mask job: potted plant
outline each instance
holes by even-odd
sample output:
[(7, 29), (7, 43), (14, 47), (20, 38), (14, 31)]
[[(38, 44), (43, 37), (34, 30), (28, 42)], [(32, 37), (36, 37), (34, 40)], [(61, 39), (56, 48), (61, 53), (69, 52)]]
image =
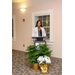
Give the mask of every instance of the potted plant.
[[(46, 47), (49, 45), (45, 44), (39, 44), (38, 46), (37, 44), (38, 50), (38, 56), (44, 56), (42, 57), (46, 56), (51, 57), (52, 53), (53, 50), (50, 50), (50, 47)], [(49, 63), (47, 63), (47, 67), (49, 68)]]
[(51, 63), (50, 57), (49, 57), (45, 55), (43, 58), (43, 56), (39, 56), (39, 58), (37, 60), (39, 64), (40, 68), (42, 72), (42, 74), (46, 74), (47, 72), (48, 67), (47, 63)]
[[(34, 70), (38, 70), (39, 68), (39, 62), (38, 64), (37, 60), (39, 56), (44, 56), (42, 57), (46, 56), (51, 57), (52, 50), (50, 50), (49, 46), (48, 48), (46, 44), (40, 44), (36, 46), (34, 45), (32, 45), (28, 46), (26, 50), (29, 52), (23, 52), (23, 53), (28, 55), (28, 57), (24, 59), (28, 61), (29, 59), (29, 64), (32, 64)], [(49, 65), (49, 64), (48, 63), (48, 65)], [(35, 69), (35, 67), (36, 67), (36, 68)]]
[(37, 48), (36, 50), (37, 46), (33, 45), (29, 45), (31, 46), (28, 46), (26, 50), (28, 52), (23, 52), (23, 54), (27, 54), (28, 56), (28, 57), (24, 59), (27, 61), (29, 60), (29, 64), (32, 64), (32, 66), (34, 70), (38, 70), (39, 68), (39, 64), (37, 62), (37, 58), (40, 56), (36, 55)]

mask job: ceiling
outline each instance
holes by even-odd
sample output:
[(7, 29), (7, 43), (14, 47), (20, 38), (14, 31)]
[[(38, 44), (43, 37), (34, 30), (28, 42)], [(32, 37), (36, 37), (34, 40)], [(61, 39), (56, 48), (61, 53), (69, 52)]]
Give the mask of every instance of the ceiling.
[(28, 0), (12, 0), (12, 3), (18, 3), (23, 2)]

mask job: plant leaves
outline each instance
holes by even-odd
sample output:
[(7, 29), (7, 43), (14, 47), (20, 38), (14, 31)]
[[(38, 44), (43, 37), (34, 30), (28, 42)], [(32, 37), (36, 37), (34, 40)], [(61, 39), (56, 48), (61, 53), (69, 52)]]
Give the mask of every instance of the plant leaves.
[[(45, 55), (51, 57), (52, 53), (52, 50), (50, 50), (50, 47), (46, 47), (49, 45), (44, 44), (40, 44), (36, 46), (35, 45), (29, 45), (26, 50), (27, 51), (29, 52), (23, 52), (23, 54), (27, 54), (28, 56), (28, 57), (24, 59), (27, 61), (29, 60), (29, 64), (33, 63), (37, 63), (37, 58), (40, 56), (44, 56)], [(35, 49), (37, 48), (37, 46), (39, 46), (39, 50)], [(45, 63), (44, 61), (43, 64)]]

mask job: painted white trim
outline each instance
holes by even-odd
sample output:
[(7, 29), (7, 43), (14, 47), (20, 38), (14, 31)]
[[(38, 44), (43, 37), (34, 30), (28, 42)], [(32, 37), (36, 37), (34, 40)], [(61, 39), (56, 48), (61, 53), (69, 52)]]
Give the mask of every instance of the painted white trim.
[[(46, 42), (49, 44), (52, 44), (53, 42), (53, 9), (48, 10), (42, 11), (32, 12), (32, 30), (34, 28), (36, 24), (35, 21), (35, 16), (36, 16), (49, 15), (50, 15), (50, 39)], [(49, 43), (49, 42), (50, 42), (51, 43)]]
[(14, 34), (13, 33), (14, 37), (12, 37), (12, 41), (16, 41), (16, 31), (15, 20), (15, 15), (12, 15), (13, 22)]
[(16, 41), (16, 39), (14, 38), (12, 38), (12, 41)]
[(53, 45), (53, 43), (47, 43), (47, 44), (49, 47)]

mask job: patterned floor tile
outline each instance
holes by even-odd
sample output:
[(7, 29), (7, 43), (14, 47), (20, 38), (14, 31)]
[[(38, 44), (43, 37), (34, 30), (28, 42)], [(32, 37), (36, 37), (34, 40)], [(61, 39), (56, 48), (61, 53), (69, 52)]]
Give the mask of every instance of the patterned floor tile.
[[(26, 56), (27, 58), (27, 55), (24, 55), (23, 52), (13, 50), (12, 53), (12, 75), (44, 75), (41, 73), (40, 69), (36, 71), (32, 69), (32, 66), (28, 64), (28, 63), (25, 59)], [(46, 75), (62, 75), (62, 58), (61, 60), (56, 58), (54, 59), (55, 58), (51, 58), (51, 64), (49, 66), (48, 73), (47, 74), (43, 74)]]

